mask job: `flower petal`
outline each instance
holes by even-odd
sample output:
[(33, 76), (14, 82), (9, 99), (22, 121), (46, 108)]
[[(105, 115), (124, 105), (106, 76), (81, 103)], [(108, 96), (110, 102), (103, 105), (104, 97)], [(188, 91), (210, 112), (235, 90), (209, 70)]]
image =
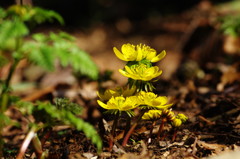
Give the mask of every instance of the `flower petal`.
[(110, 108), (109, 107), (108, 105), (104, 103), (99, 100), (97, 100), (97, 102), (102, 108), (107, 109), (112, 109)]
[(152, 63), (160, 61), (162, 59), (166, 56), (166, 52), (164, 49), (162, 52), (155, 57), (151, 59), (151, 62), (154, 62)]
[(121, 52), (115, 47), (114, 46), (113, 50), (116, 56), (120, 59), (124, 61), (126, 61), (126, 60)]

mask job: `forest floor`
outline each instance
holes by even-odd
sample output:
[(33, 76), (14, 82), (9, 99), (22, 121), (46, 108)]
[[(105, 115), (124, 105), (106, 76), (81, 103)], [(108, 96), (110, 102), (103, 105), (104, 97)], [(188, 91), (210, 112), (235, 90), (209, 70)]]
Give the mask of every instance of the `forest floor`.
[[(151, 122), (143, 122), (139, 124), (126, 147), (121, 146), (124, 125), (120, 123), (115, 143), (112, 152), (108, 151), (108, 143), (105, 134), (103, 139), (104, 147), (102, 153), (97, 154), (96, 149), (89, 139), (82, 133), (67, 127), (57, 127), (43, 148), (49, 150), (50, 158), (88, 159), (107, 158), (131, 159), (184, 158), (205, 158), (233, 152), (240, 150), (240, 53), (234, 52), (230, 54), (226, 49), (226, 37), (217, 29), (216, 25), (212, 20), (212, 16), (216, 16), (209, 4), (202, 4), (180, 14), (155, 18), (142, 21), (132, 22), (127, 19), (121, 19), (113, 24), (100, 24), (85, 30), (75, 29), (64, 29), (76, 37), (79, 47), (88, 52), (99, 68), (101, 75), (99, 81), (94, 81), (84, 78), (76, 78), (71, 72), (69, 68), (65, 69), (60, 68), (55, 72), (47, 73), (32, 66), (27, 66), (23, 63), (17, 70), (13, 80), (13, 84), (22, 83), (30, 83), (22, 89), (15, 87), (14, 94), (22, 97), (24, 101), (51, 100), (55, 97), (64, 96), (83, 106), (85, 112), (82, 117), (98, 129), (98, 120), (104, 119), (106, 125), (112, 125), (112, 117), (103, 115), (96, 102), (98, 98), (96, 92), (100, 88), (111, 88), (124, 85), (127, 81), (117, 70), (124, 67), (124, 63), (118, 59), (113, 52), (112, 47), (120, 48), (122, 44), (129, 43), (137, 44), (142, 43), (150, 46), (160, 52), (165, 49), (167, 53), (165, 58), (157, 64), (164, 72), (158, 81), (154, 83), (156, 94), (168, 96), (174, 104), (172, 108), (174, 112), (187, 114), (189, 120), (178, 130), (176, 139), (172, 141), (173, 132), (169, 131), (169, 127), (165, 127), (161, 141), (155, 140), (159, 122), (153, 130), (152, 142), (148, 144)], [(26, 133), (26, 121), (16, 112), (9, 110), (8, 115), (23, 123), (21, 129), (9, 127), (4, 129), (4, 136), (9, 154), (9, 158), (15, 158), (10, 155), (16, 153)], [(56, 28), (40, 28), (35, 31), (48, 32)], [(113, 71), (110, 79), (104, 79), (107, 75), (107, 71)], [(26, 158), (32, 158), (29, 151)]]

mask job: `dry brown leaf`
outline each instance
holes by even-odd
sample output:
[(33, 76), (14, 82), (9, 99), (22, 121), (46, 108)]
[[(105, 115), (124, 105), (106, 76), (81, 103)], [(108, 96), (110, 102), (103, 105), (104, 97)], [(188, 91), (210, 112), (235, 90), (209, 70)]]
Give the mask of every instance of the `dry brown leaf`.
[(218, 154), (223, 151), (223, 150), (227, 148), (227, 146), (219, 144), (206, 143), (206, 142), (199, 140), (197, 142), (198, 146), (202, 147), (203, 148), (208, 150), (212, 150), (217, 154)]
[(222, 70), (223, 74), (221, 78), (221, 82), (217, 85), (217, 90), (219, 91), (223, 91), (225, 86), (225, 85), (233, 83), (235, 81), (239, 81), (240, 79), (240, 72), (237, 71), (237, 65), (235, 65), (227, 67), (223, 66), (224, 68)]
[(142, 141), (141, 142), (142, 150), (140, 155), (139, 155), (135, 153), (126, 153), (124, 154), (120, 157), (117, 159), (150, 159), (152, 158), (150, 154), (147, 150), (147, 148), (146, 144)]
[(239, 45), (240, 47), (240, 39), (239, 37), (227, 36), (226, 36), (224, 40), (223, 48), (226, 53), (229, 54), (239, 54), (240, 49)]

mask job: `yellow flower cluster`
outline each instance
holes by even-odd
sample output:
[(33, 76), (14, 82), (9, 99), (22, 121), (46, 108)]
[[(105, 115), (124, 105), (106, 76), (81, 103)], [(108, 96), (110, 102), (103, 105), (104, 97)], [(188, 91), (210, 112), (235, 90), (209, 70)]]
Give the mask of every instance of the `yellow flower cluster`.
[(160, 118), (162, 114), (162, 110), (149, 110), (148, 112), (144, 113), (144, 115), (142, 117), (143, 120), (155, 120), (160, 119)]
[(143, 91), (139, 92), (138, 96), (140, 105), (142, 105), (144, 107), (146, 106), (149, 110), (149, 108), (152, 109), (166, 109), (172, 106), (172, 104), (167, 104), (168, 102), (168, 100), (166, 96), (158, 96), (152, 92), (148, 92)]
[[(165, 51), (160, 52), (162, 53), (157, 54), (156, 50), (146, 45), (141, 44), (137, 45), (127, 44), (123, 44), (120, 51), (114, 47), (113, 50), (117, 57), (122, 60), (127, 62), (126, 66), (122, 69), (119, 69), (119, 71), (123, 76), (128, 77), (127, 87), (124, 88), (118, 87), (114, 89), (109, 89), (103, 92), (98, 92), (99, 100), (97, 100), (98, 104), (108, 112), (116, 115), (114, 121), (112, 128), (113, 136), (118, 122), (119, 117), (121, 117), (123, 111), (125, 113), (130, 117), (134, 117), (134, 109), (140, 109), (139, 113), (140, 112), (135, 124), (134, 123), (127, 133), (123, 141), (122, 145), (125, 146), (129, 138), (136, 125), (141, 119), (146, 120), (153, 120), (164, 119), (163, 121), (167, 121), (174, 127), (178, 127), (182, 125), (182, 123), (186, 122), (187, 118), (184, 114), (175, 115), (173, 111), (169, 108), (174, 104), (169, 104), (168, 98), (165, 96), (159, 96), (151, 91), (155, 88), (152, 84), (152, 80), (156, 78), (162, 74), (162, 70), (152, 64), (159, 61), (165, 57), (166, 53)], [(160, 125), (159, 132), (161, 132), (164, 124), (162, 121), (162, 125)]]
[(154, 63), (159, 61), (163, 58), (165, 57), (166, 53), (167, 52), (163, 51), (159, 54), (157, 56), (157, 54), (156, 50), (148, 46), (140, 44), (141, 45), (135, 45), (137, 46), (130, 44), (124, 44), (123, 46), (122, 44), (121, 51), (123, 52), (120, 52), (115, 46), (113, 49), (114, 52), (118, 58), (124, 61), (140, 61), (144, 59), (149, 60), (149, 61)]
[(119, 69), (119, 71), (122, 75), (135, 80), (149, 81), (152, 80), (152, 79), (157, 77), (162, 74), (162, 72), (157, 66), (151, 67), (146, 67), (148, 66), (144, 64), (140, 64), (138, 65), (134, 65), (130, 67), (129, 66), (125, 66), (125, 70)]
[(188, 118), (183, 114), (179, 114), (175, 115), (174, 112), (173, 112), (170, 110), (164, 109), (166, 110), (149, 110), (148, 112), (144, 113), (144, 115), (142, 117), (143, 120), (156, 120), (161, 118), (164, 117), (169, 121), (171, 122), (172, 126), (177, 127), (181, 126), (182, 124), (182, 123), (186, 122)]
[(158, 96), (155, 94), (151, 92), (146, 92), (142, 91), (139, 93), (135, 95), (129, 96), (124, 97), (123, 95), (119, 96), (115, 96), (115, 94), (111, 94), (106, 93), (111, 91), (110, 90), (106, 90), (103, 94), (99, 93), (98, 94), (101, 99), (105, 99), (109, 98), (109, 100), (105, 103), (100, 100), (97, 101), (100, 106), (105, 109), (112, 109), (120, 111), (126, 111), (131, 110), (137, 107), (138, 107), (141, 109), (157, 109), (161, 110), (166, 109), (172, 106), (172, 104), (168, 104), (167, 105), (168, 101), (167, 97), (163, 96)]
[(99, 100), (97, 100), (98, 104), (105, 109), (112, 109), (120, 111), (126, 111), (136, 108), (138, 105), (138, 98), (135, 96), (125, 97), (127, 98), (120, 96), (118, 97), (112, 97), (106, 104), (102, 102)]
[[(162, 71), (156, 66), (152, 66), (152, 63), (158, 62), (159, 61), (165, 57), (166, 53), (167, 52), (163, 51), (159, 54), (157, 54), (156, 50), (146, 45), (141, 44), (134, 46), (136, 45), (128, 44), (124, 44), (121, 48), (121, 52), (116, 48), (114, 46), (113, 50), (117, 57), (122, 60), (128, 62), (124, 69), (119, 69), (119, 71), (122, 75), (132, 79), (134, 80), (149, 81), (161, 75)], [(135, 63), (130, 63), (133, 62)]]
[(188, 118), (189, 117), (187, 117), (183, 114), (177, 114), (179, 115), (175, 116), (174, 120), (172, 120), (172, 124), (174, 127), (178, 127), (182, 125), (182, 123), (186, 122)]
[(136, 86), (134, 86), (130, 88), (129, 87), (125, 88), (121, 87), (117, 87), (114, 89), (108, 89), (104, 92), (103, 93), (97, 92), (97, 93), (99, 97), (102, 101), (106, 101), (112, 98), (113, 97), (121, 96), (125, 97), (132, 96), (136, 91)]

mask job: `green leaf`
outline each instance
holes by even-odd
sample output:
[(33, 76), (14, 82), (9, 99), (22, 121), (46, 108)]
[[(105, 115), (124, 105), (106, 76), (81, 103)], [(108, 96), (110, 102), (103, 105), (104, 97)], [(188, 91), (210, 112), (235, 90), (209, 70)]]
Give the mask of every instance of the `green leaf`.
[(35, 106), (34, 107), (33, 103), (30, 102), (20, 101), (16, 103), (16, 105), (19, 109), (22, 114), (24, 115), (28, 115), (32, 114)]
[(1, 120), (0, 127), (1, 127), (11, 124), (11, 119), (9, 117), (2, 113), (0, 113), (0, 122)]
[(45, 35), (41, 33), (35, 33), (37, 34), (33, 34), (32, 37), (35, 41), (42, 43), (46, 42), (47, 44), (48, 40), (48, 37)]
[(15, 49), (16, 45), (16, 39), (21, 38), (22, 38), (29, 33), (29, 31), (25, 24), (22, 22), (18, 20), (10, 21), (11, 20), (6, 20), (0, 24), (0, 49)]
[(2, 19), (6, 17), (7, 13), (6, 12), (3, 8), (0, 8), (0, 24), (2, 20)]
[[(96, 79), (98, 78), (98, 69), (94, 62), (93, 62), (88, 54), (82, 50), (78, 48), (76, 44), (72, 42), (73, 39), (74, 41), (74, 38), (69, 35), (65, 33), (60, 33), (58, 34), (52, 33), (51, 32), (50, 37), (53, 41), (53, 46), (58, 50), (56, 51), (55, 51), (60, 60), (60, 63), (64, 66), (71, 65), (74, 70), (75, 71), (87, 76), (95, 80)], [(64, 39), (62, 38), (63, 36), (64, 38)], [(70, 41), (68, 39), (72, 40)]]
[(235, 37), (240, 35), (240, 16), (238, 15), (230, 15), (225, 16), (219, 19), (222, 24), (221, 23), (221, 28), (220, 28), (224, 33), (228, 35), (235, 36)]
[(82, 109), (82, 107), (75, 103), (70, 102), (69, 99), (65, 98), (55, 98), (54, 100), (55, 106), (56, 104), (57, 109), (62, 110), (66, 110), (74, 114), (75, 115), (80, 115), (82, 112), (83, 107)]
[(64, 21), (62, 17), (57, 13), (51, 10), (47, 10), (39, 7), (23, 6), (19, 5), (12, 5), (14, 6), (10, 6), (7, 10), (7, 15), (12, 18), (18, 18), (22, 20), (23, 22), (27, 22), (39, 24), (43, 23), (47, 21), (52, 22), (55, 20), (57, 20), (60, 24), (64, 24)]
[(25, 53), (27, 57), (32, 63), (36, 64), (49, 71), (53, 71), (54, 69), (54, 64), (55, 56), (53, 51), (55, 50), (50, 46), (44, 43), (38, 42), (28, 42), (24, 44), (21, 50), (21, 51)]
[(57, 34), (56, 33), (52, 33), (48, 36), (45, 35), (40, 33), (32, 35), (32, 38), (36, 41), (34, 42), (26, 42), (23, 46), (21, 50), (22, 54), (26, 54), (29, 59), (34, 63), (48, 70), (53, 70), (54, 66), (54, 61), (55, 59), (59, 59), (61, 65), (65, 67), (69, 65), (70, 66), (72, 67), (75, 72), (79, 72), (83, 75), (85, 75), (95, 80), (96, 79), (98, 78), (98, 68), (87, 53), (79, 49), (77, 45), (74, 42), (75, 38), (68, 34), (63, 32), (61, 32)]
[(38, 24), (42, 23), (46, 21), (53, 22), (54, 19), (56, 19), (59, 23), (63, 25), (64, 23), (64, 22), (63, 18), (60, 16), (61, 15), (51, 10), (46, 10), (38, 7), (34, 7), (33, 9), (36, 13), (33, 16), (31, 20), (32, 20), (38, 23)]
[(82, 50), (81, 50), (77, 48), (72, 48), (71, 53), (73, 55), (70, 60), (71, 64), (71, 65), (75, 71), (78, 71), (84, 75), (86, 75), (90, 77), (95, 80), (98, 78), (98, 69), (94, 62), (93, 62), (88, 54)]

